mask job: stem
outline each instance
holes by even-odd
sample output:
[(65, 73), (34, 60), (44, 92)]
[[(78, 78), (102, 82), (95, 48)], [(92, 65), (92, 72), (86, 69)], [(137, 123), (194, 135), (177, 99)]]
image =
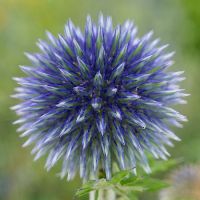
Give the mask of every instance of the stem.
[(89, 194), (89, 200), (95, 200), (96, 191), (91, 191)]
[[(109, 189), (101, 189), (93, 191), (92, 190), (89, 194), (89, 200), (117, 200), (117, 196), (115, 192), (112, 188), (107, 188)], [(103, 169), (100, 169), (99, 172), (99, 177), (100, 179), (103, 178), (105, 179), (106, 177), (105, 173)]]
[[(90, 192), (89, 196), (89, 200), (116, 200), (116, 196), (115, 192), (111, 189), (102, 189), (104, 190), (94, 191)], [(98, 193), (97, 195), (95, 194)]]

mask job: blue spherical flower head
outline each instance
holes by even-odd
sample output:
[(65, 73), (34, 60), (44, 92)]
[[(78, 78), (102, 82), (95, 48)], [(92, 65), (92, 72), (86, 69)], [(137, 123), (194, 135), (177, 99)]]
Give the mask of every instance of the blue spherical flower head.
[(14, 79), (21, 85), (16, 90), (15, 97), (22, 100), (20, 104), (13, 107), (21, 118), (14, 123), (21, 123), (19, 130), (23, 132), (21, 136), (27, 136), (28, 139), (23, 146), (35, 144), (32, 152), (35, 156), (35, 160), (48, 153), (46, 164), (48, 170), (56, 164), (59, 159), (63, 161), (61, 177), (68, 175), (68, 179), (72, 179), (78, 170), (83, 179), (97, 178), (100, 169), (104, 170), (107, 180), (111, 178), (113, 170), (113, 163), (117, 165), (119, 170), (133, 169), (137, 166), (143, 167), (146, 172), (151, 172), (145, 153), (150, 153), (156, 158), (166, 159), (169, 154), (166, 149), (165, 145), (172, 145), (171, 139), (180, 140), (170, 129), (171, 125), (180, 127), (182, 121), (186, 121), (186, 117), (170, 107), (172, 105), (185, 103), (183, 90), (179, 88), (178, 83), (184, 79), (181, 72), (169, 72), (168, 68), (174, 63), (170, 60), (174, 53), (165, 53), (166, 46), (158, 46), (159, 40), (151, 40), (152, 31), (141, 38), (136, 37), (137, 29), (132, 22), (128, 21), (113, 28), (111, 17), (105, 18), (101, 15), (96, 25), (88, 16), (84, 33), (70, 21), (66, 24), (64, 35), (59, 34), (57, 38), (47, 32), (49, 42), (39, 40), (38, 45), (41, 51), (34, 54), (26, 54), (32, 63), (31, 66), (21, 66), (21, 68), (28, 76)]

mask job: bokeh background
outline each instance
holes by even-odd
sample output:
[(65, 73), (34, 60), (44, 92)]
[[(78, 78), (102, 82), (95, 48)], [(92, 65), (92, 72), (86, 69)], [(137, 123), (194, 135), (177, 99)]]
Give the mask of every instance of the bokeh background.
[[(172, 157), (179, 158), (183, 158), (185, 163), (196, 163), (200, 161), (200, 0), (84, 0), (0, 0), (0, 200), (69, 200), (73, 199), (73, 195), (80, 185), (79, 178), (69, 183), (64, 180), (61, 181), (55, 174), (60, 171), (60, 166), (55, 167), (49, 174), (43, 169), (44, 160), (40, 160), (35, 163), (30, 153), (30, 149), (23, 149), (21, 146), (24, 140), (19, 138), (16, 132), (16, 127), (11, 124), (18, 117), (8, 108), (17, 102), (10, 97), (16, 84), (11, 77), (23, 75), (17, 65), (26, 65), (28, 62), (24, 55), (24, 51), (31, 52), (37, 51), (36, 42), (38, 38), (45, 38), (45, 30), (48, 30), (55, 34), (62, 32), (67, 19), (71, 18), (75, 24), (84, 27), (85, 19), (88, 13), (96, 20), (100, 10), (106, 15), (111, 15), (115, 24), (120, 23), (128, 18), (134, 20), (139, 28), (139, 36), (153, 29), (156, 37), (161, 37), (163, 43), (170, 43), (169, 50), (176, 50), (174, 70), (184, 70), (186, 78), (182, 86), (192, 95), (188, 99), (188, 104), (180, 107), (179, 110), (184, 114), (188, 116), (189, 122), (185, 124), (184, 128), (175, 132), (182, 138), (182, 142), (176, 144), (175, 148), (171, 149)], [(151, 200), (150, 196), (146, 195), (140, 198)], [(152, 196), (152, 200), (157, 198)]]

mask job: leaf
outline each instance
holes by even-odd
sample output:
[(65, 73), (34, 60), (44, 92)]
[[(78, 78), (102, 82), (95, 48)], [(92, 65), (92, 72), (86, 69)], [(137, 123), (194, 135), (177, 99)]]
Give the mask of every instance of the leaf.
[(128, 196), (130, 200), (138, 200), (138, 198), (134, 192), (130, 192)]
[(158, 179), (150, 178), (151, 177), (146, 177), (142, 179), (137, 181), (134, 183), (136, 186), (140, 186), (144, 188), (144, 190), (149, 191), (155, 191), (169, 186), (170, 185), (165, 182)]
[[(110, 189), (114, 190), (119, 196), (121, 199), (132, 200), (137, 200), (137, 194), (146, 191), (150, 192), (155, 191), (156, 191), (169, 186), (170, 185), (161, 180), (154, 178), (150, 177), (150, 175), (142, 174), (145, 172), (142, 172), (137, 175), (133, 174), (133, 170), (123, 170), (125, 171), (121, 171), (114, 174), (111, 180), (107, 180), (104, 178), (102, 178), (96, 181), (90, 181), (82, 186), (82, 188), (77, 191), (76, 196), (80, 197), (88, 195), (88, 193), (92, 191), (96, 191)], [(154, 174), (158, 172), (162, 172), (177, 164), (177, 160), (170, 160), (165, 163), (163, 162), (158, 162), (152, 161), (152, 165), (153, 173)]]
[(182, 159), (170, 159), (164, 162), (160, 161), (150, 161), (152, 162), (151, 165), (150, 163), (152, 172), (151, 175), (153, 175), (161, 172), (165, 172), (170, 169), (176, 166), (182, 162)]
[(76, 194), (75, 195), (79, 197), (82, 197), (88, 195), (88, 193), (94, 190), (93, 187), (93, 186), (96, 181), (90, 181), (86, 183), (76, 192)]
[(130, 172), (129, 170), (123, 170), (125, 171), (121, 171), (115, 174), (112, 178), (110, 182), (114, 184), (117, 183), (118, 183), (124, 178), (131, 173)]
[(133, 175), (132, 176), (126, 177), (122, 180), (121, 180), (120, 184), (123, 185), (127, 185), (131, 183), (133, 183), (139, 178), (137, 176)]
[(159, 190), (163, 188), (169, 187), (170, 185), (164, 181), (157, 179), (151, 179), (147, 180), (143, 183), (148, 187), (147, 191), (153, 191), (151, 192)]

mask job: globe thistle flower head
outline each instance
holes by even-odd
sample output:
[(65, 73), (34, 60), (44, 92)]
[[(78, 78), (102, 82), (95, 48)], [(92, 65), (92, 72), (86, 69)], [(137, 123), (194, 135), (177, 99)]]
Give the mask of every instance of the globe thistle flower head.
[(184, 166), (177, 170), (176, 170), (170, 175), (169, 180), (171, 187), (168, 188), (161, 191), (160, 194), (160, 200), (200, 200), (200, 166), (198, 165), (191, 165), (187, 166)]
[(21, 136), (29, 138), (24, 145), (36, 144), (32, 151), (35, 156), (35, 160), (48, 153), (46, 164), (48, 170), (57, 163), (60, 158), (63, 162), (61, 177), (67, 175), (68, 179), (72, 179), (78, 170), (82, 179), (97, 178), (99, 169), (103, 169), (108, 180), (112, 175), (114, 162), (120, 170), (131, 169), (140, 166), (148, 173), (150, 170), (145, 153), (150, 153), (156, 158), (166, 159), (169, 155), (164, 145), (172, 145), (171, 139), (180, 140), (170, 129), (171, 125), (180, 127), (182, 121), (187, 121), (185, 117), (169, 106), (184, 103), (183, 97), (187, 95), (179, 88), (178, 83), (184, 79), (181, 72), (171, 72), (167, 70), (173, 63), (172, 59), (173, 53), (165, 53), (166, 46), (159, 46), (159, 40), (152, 40), (152, 31), (141, 38), (137, 38), (137, 28), (130, 20), (121, 25), (113, 26), (111, 17), (104, 17), (100, 14), (98, 23), (94, 23), (89, 16), (86, 22), (84, 33), (70, 21), (66, 24), (64, 33), (56, 38), (48, 32), (48, 42), (39, 40), (38, 45), (41, 51), (34, 54), (26, 54), (32, 65), (20, 67), (28, 76), (14, 79), (21, 85), (16, 90), (15, 97), (23, 101), (13, 108), (21, 118), (14, 123), (22, 124), (18, 130), (23, 132)]

